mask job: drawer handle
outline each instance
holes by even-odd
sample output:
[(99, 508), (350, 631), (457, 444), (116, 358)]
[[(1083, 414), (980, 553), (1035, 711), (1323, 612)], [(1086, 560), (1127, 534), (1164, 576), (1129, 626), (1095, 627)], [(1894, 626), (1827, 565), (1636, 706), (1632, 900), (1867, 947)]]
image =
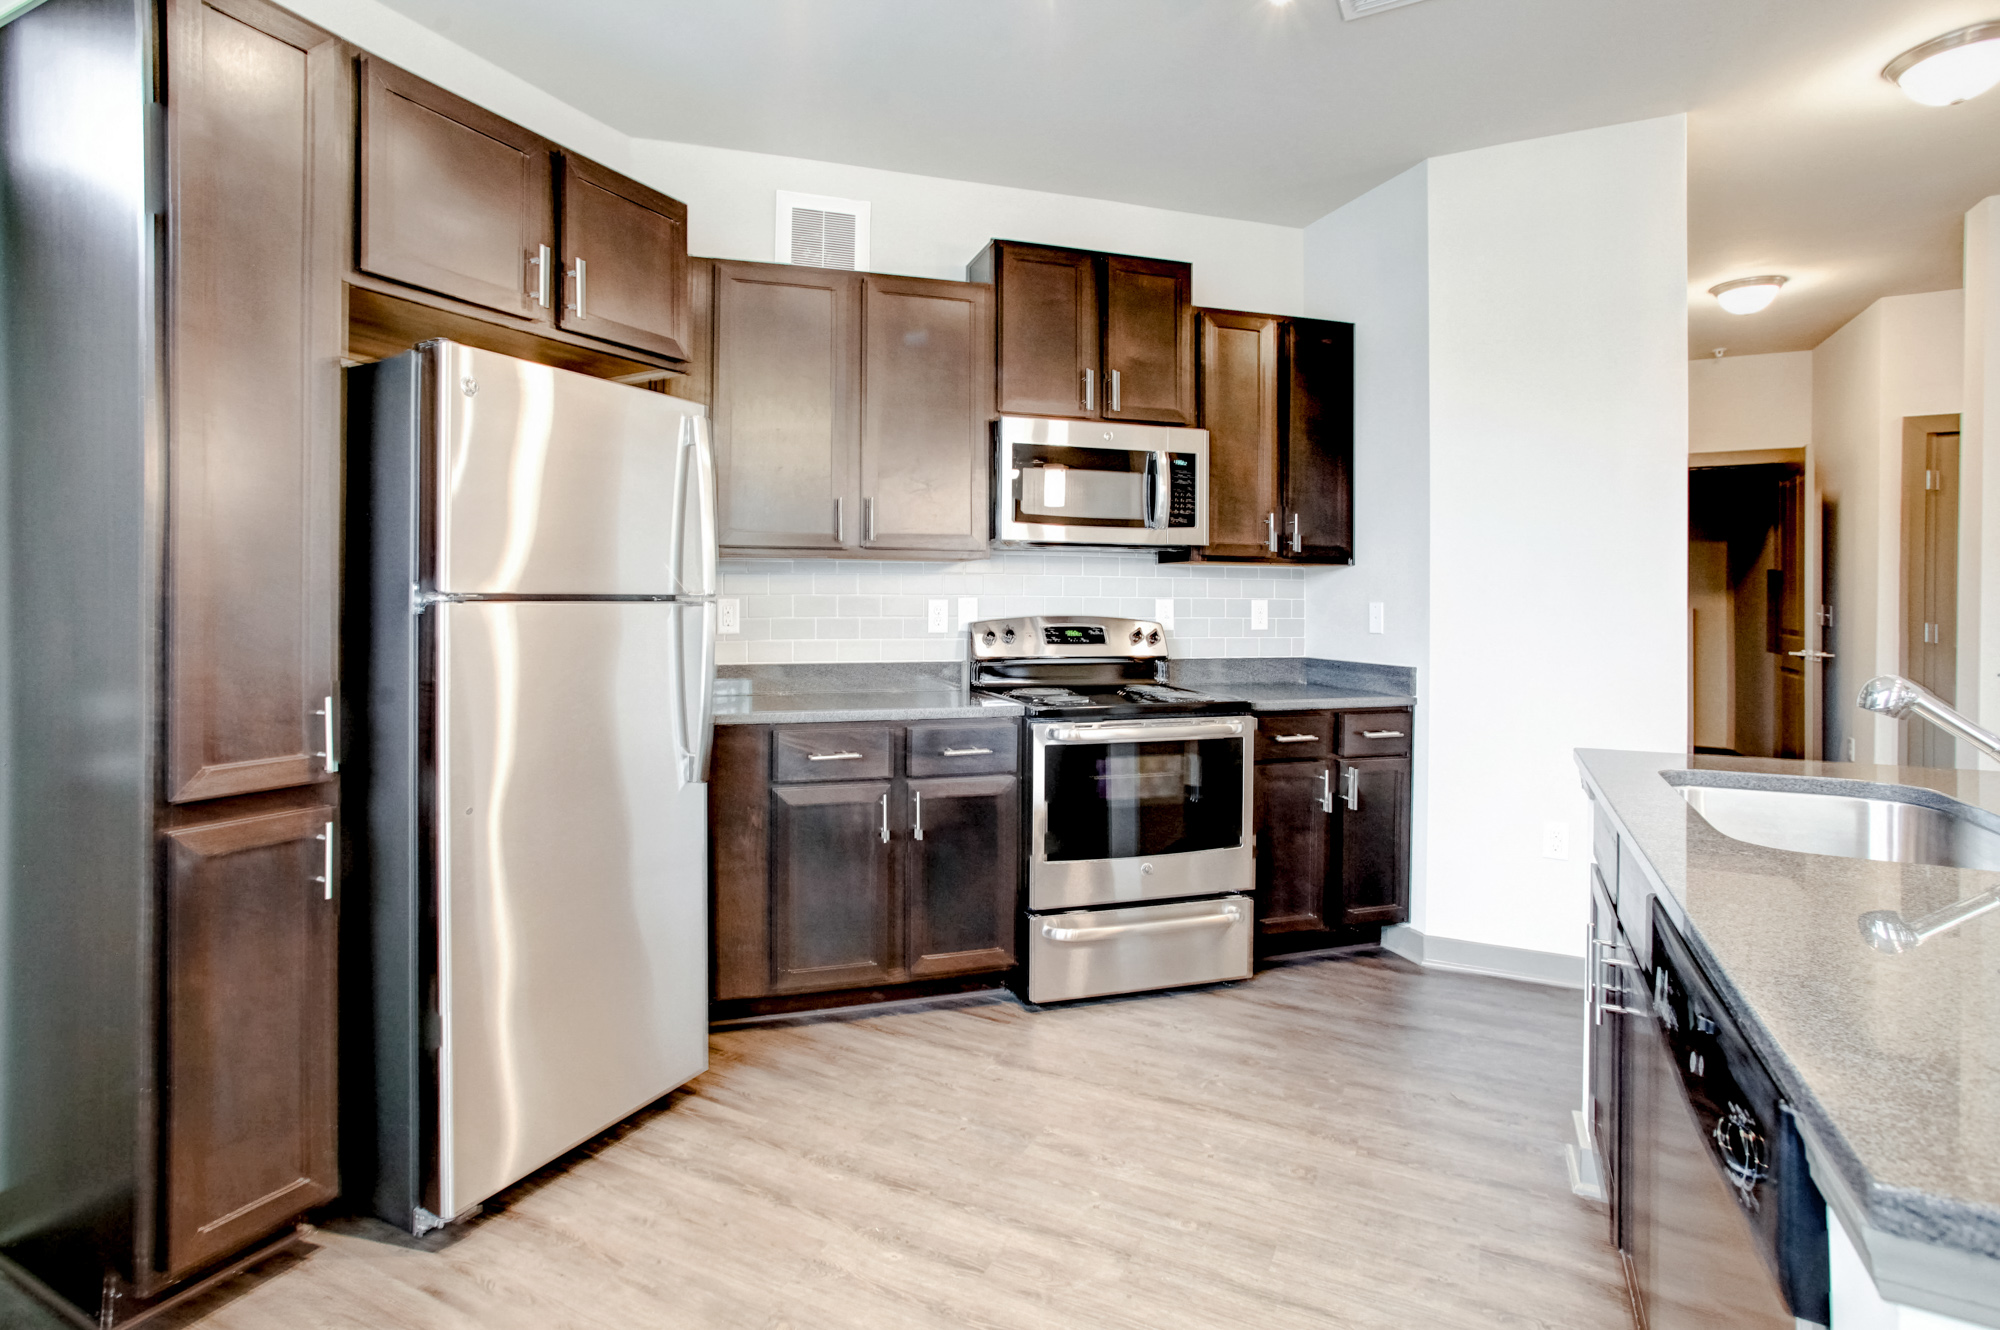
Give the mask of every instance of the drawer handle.
[(1361, 737), (1368, 739), (1378, 739), (1406, 737), (1405, 732), (1398, 730), (1380, 730), (1376, 731), (1362, 730)]
[(1272, 736), (1275, 742), (1284, 744), (1316, 741), (1322, 737), (1315, 734), (1286, 734)]
[(839, 752), (822, 754), (816, 753), (807, 755), (809, 761), (815, 762), (830, 761), (856, 760), (864, 757), (862, 753), (854, 751)]
[(961, 757), (987, 755), (992, 755), (993, 749), (983, 747), (951, 748), (947, 747), (941, 750), (941, 755), (947, 757)]
[(1242, 922), (1243, 916), (1239, 910), (1232, 908), (1217, 913), (1185, 918), (1096, 927), (1066, 928), (1044, 922), (1041, 931), (1043, 937), (1055, 942), (1090, 942), (1135, 933), (1155, 933), (1216, 926), (1232, 926)]

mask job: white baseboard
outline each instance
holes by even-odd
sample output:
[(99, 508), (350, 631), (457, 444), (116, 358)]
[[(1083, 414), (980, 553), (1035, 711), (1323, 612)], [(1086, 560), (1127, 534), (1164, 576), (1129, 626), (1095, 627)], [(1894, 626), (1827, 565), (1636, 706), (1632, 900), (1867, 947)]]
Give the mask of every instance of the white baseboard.
[(1408, 925), (1392, 925), (1383, 930), (1382, 946), (1388, 950), (1426, 968), (1482, 974), (1544, 985), (1581, 990), (1585, 985), (1585, 965), (1582, 957), (1428, 935)]

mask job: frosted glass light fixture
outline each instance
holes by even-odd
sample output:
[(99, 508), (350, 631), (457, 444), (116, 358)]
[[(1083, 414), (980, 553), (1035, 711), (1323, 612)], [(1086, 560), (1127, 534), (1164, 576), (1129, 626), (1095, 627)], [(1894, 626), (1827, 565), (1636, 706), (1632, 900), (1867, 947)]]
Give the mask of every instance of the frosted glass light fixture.
[(1709, 294), (1715, 296), (1722, 308), (1731, 314), (1744, 315), (1755, 313), (1767, 308), (1777, 297), (1781, 288), (1789, 279), (1778, 275), (1765, 275), (1732, 280), (1709, 288)]
[(1954, 30), (1904, 52), (1882, 69), (1883, 76), (1919, 104), (1939, 107), (1953, 105), (1979, 95), (2000, 84), (2000, 20), (1992, 20)]

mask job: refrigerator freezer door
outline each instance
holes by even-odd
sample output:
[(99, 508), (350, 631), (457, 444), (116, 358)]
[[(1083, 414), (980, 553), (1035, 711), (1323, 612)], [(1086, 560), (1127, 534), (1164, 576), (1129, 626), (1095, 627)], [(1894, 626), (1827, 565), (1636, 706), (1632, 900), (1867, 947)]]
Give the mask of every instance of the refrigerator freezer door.
[(438, 343), (435, 356), (433, 484), (436, 529), (435, 590), (448, 594), (600, 596), (676, 595), (675, 567), (695, 575), (705, 564), (686, 558), (682, 514), (696, 512), (695, 476), (684, 440), (695, 435), (700, 404), (451, 343)]
[(440, 1141), (438, 1213), (451, 1218), (704, 1070), (707, 1056), (706, 786), (678, 779), (673, 713), (678, 700), (666, 686), (680, 609), (673, 603), (456, 602), (438, 605), (436, 839), (439, 861)]

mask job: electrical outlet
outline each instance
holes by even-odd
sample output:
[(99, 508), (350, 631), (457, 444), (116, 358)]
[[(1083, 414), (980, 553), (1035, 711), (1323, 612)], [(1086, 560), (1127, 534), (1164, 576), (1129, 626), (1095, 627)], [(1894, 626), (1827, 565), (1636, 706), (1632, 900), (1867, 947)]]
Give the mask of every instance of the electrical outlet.
[(740, 612), (741, 603), (739, 598), (724, 597), (717, 600), (719, 616), (717, 631), (719, 635), (735, 635), (741, 633)]
[(1542, 854), (1547, 858), (1566, 861), (1569, 857), (1569, 825), (1563, 821), (1547, 821), (1544, 825)]
[(1381, 634), (1385, 632), (1385, 604), (1381, 602), (1370, 602), (1368, 606), (1368, 632), (1372, 634)]
[(949, 600), (942, 598), (933, 598), (928, 601), (927, 630), (932, 633), (943, 633), (949, 631)]
[(962, 630), (968, 628), (978, 617), (977, 597), (972, 596), (963, 596), (958, 598), (958, 627)]
[(1265, 599), (1251, 599), (1250, 604), (1251, 618), (1250, 625), (1252, 631), (1269, 631), (1269, 601)]
[(1156, 598), (1155, 603), (1155, 618), (1164, 629), (1171, 630), (1175, 627), (1174, 613), (1175, 601), (1170, 598)]

